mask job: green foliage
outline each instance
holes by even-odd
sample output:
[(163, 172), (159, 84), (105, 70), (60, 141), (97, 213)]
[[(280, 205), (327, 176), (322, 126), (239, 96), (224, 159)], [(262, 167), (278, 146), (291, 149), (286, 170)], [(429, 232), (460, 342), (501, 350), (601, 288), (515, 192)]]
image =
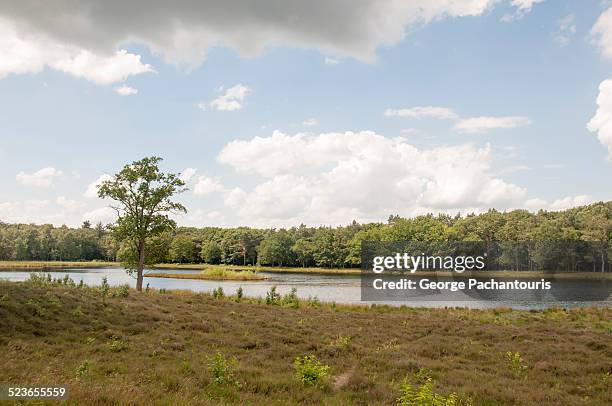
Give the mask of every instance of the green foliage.
[(89, 361), (85, 360), (77, 367), (76, 372), (76, 376), (78, 377), (82, 377), (86, 375), (89, 371), (90, 367), (90, 365)]
[(214, 289), (212, 293), (214, 298), (217, 299), (223, 299), (225, 296), (224, 292), (222, 287), (217, 287), (219, 288)]
[(329, 346), (333, 348), (337, 349), (341, 351), (349, 350), (352, 339), (350, 336), (346, 336), (338, 335), (337, 337), (333, 339), (329, 342)]
[(217, 352), (214, 357), (209, 360), (208, 370), (212, 376), (212, 382), (216, 385), (238, 385), (238, 382), (234, 378), (234, 369), (236, 362), (235, 358), (230, 359), (226, 358), (221, 352)]
[(187, 235), (178, 235), (174, 237), (171, 243), (169, 251), (169, 258), (171, 262), (178, 263), (191, 263), (195, 262), (196, 258), (196, 245), (194, 241)]
[(110, 291), (110, 287), (106, 276), (105, 275), (102, 279), (102, 283), (99, 288), (100, 293), (103, 298), (109, 297), (108, 296)]
[(113, 290), (112, 296), (115, 297), (127, 298), (129, 296), (130, 292), (130, 286), (126, 284), (120, 286)]
[(73, 310), (72, 315), (75, 317), (79, 318), (83, 316), (83, 313), (80, 305)]
[(276, 286), (272, 286), (268, 292), (266, 294), (266, 304), (269, 305), (279, 305), (280, 303), (281, 298), (280, 294), (276, 292), (277, 287)]
[(313, 355), (306, 355), (304, 356), (295, 358), (294, 363), (295, 374), (296, 378), (305, 385), (320, 387), (324, 387), (325, 381), (329, 374), (330, 367), (322, 363)]
[(116, 337), (112, 337), (108, 344), (109, 348), (111, 352), (121, 352), (127, 350), (128, 346), (126, 342), (123, 341)]
[(528, 365), (524, 361), (521, 356), (519, 352), (514, 352), (508, 351), (505, 355), (508, 367), (513, 374), (517, 376), (521, 376), (528, 369)]
[(422, 384), (415, 387), (411, 384), (407, 378), (402, 383), (399, 390), (400, 394), (396, 401), (398, 406), (455, 406), (459, 404), (459, 398), (457, 394), (452, 393), (445, 396), (434, 392), (433, 389), (433, 381), (431, 377), (427, 377)]
[(214, 241), (207, 241), (202, 244), (201, 253), (201, 258), (202, 262), (210, 264), (221, 264), (222, 254), (221, 247), (218, 242)]
[(236, 297), (238, 301), (243, 298), (243, 289), (242, 287), (238, 287), (237, 291), (236, 292)]
[(282, 297), (281, 301), (281, 305), (284, 307), (288, 307), (297, 309), (300, 305), (300, 302), (297, 296), (297, 290), (296, 288), (292, 288), (290, 292)]

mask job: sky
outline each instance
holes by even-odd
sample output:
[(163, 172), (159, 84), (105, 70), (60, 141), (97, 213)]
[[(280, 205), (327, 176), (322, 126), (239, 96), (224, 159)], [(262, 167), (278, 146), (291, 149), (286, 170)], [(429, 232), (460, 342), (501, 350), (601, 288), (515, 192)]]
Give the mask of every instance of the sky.
[(352, 222), (386, 221), (390, 214), (412, 216), (428, 213), (467, 213), (498, 209), (558, 210), (612, 198), (612, 2), (592, 0), (383, 0), (147, 1), (48, 1), (24, 0), (0, 3), (0, 221), (77, 226), (84, 221), (110, 223), (113, 213), (96, 194), (96, 185), (131, 162), (152, 154), (164, 158), (162, 170), (180, 173), (190, 189), (178, 198), (190, 211), (176, 218), (179, 225), (281, 227), (297, 225), (340, 225)]

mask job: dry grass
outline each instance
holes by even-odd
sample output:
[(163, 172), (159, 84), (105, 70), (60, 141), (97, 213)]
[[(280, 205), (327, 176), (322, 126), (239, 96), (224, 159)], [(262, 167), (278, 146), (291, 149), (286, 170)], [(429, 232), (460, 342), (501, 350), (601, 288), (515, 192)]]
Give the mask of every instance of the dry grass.
[[(607, 308), (536, 311), (392, 308), (387, 306), (365, 307), (301, 302), (298, 309), (266, 304), (264, 300), (227, 298), (216, 300), (209, 295), (192, 293), (130, 292), (128, 297), (102, 297), (100, 289), (0, 282), (0, 382), (23, 385), (68, 384), (71, 404), (105, 405), (116, 404), (247, 404), (283, 405), (288, 404), (394, 404), (404, 377), (414, 378), (426, 373), (433, 378), (435, 392), (443, 394), (454, 392), (477, 405), (607, 405), (612, 404), (612, 310)], [(294, 377), (293, 359), (310, 353), (331, 367), (329, 381), (321, 387), (305, 386)], [(215, 384), (210, 365), (217, 352), (234, 362), (233, 375), (225, 384)], [(521, 354), (520, 369), (508, 362), (508, 352)]]
[(0, 270), (5, 269), (20, 269), (45, 270), (75, 268), (94, 268), (117, 267), (121, 266), (118, 262), (95, 261), (76, 261), (72, 262), (66, 261), (0, 261)]

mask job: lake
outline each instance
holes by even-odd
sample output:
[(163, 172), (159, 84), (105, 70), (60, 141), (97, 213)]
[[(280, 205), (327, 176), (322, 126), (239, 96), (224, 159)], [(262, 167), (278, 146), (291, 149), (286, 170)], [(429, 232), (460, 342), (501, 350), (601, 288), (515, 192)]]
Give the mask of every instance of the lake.
[[(320, 301), (350, 304), (368, 304), (372, 303), (424, 307), (453, 307), (490, 308), (504, 306), (519, 309), (540, 309), (553, 306), (569, 307), (584, 306), (612, 306), (612, 299), (610, 295), (612, 281), (607, 280), (568, 279), (555, 281), (556, 291), (554, 297), (545, 297), (534, 299), (532, 295), (506, 295), (496, 298), (469, 297), (461, 292), (452, 293), (445, 291), (434, 292), (424, 297), (415, 297), (400, 301), (378, 301), (374, 302), (361, 300), (361, 282), (360, 275), (273, 273), (260, 272), (269, 279), (261, 281), (220, 281), (155, 278), (145, 278), (144, 284), (157, 289), (185, 289), (197, 292), (209, 292), (221, 286), (226, 294), (234, 294), (238, 288), (242, 286), (245, 296), (258, 297), (265, 297), (267, 291), (273, 286), (277, 286), (277, 291), (281, 294), (288, 293), (292, 288), (296, 288), (299, 297), (305, 299), (316, 296)], [(125, 284), (135, 287), (135, 279), (119, 268), (94, 268), (90, 269), (71, 269), (50, 271), (54, 278), (62, 277), (67, 274), (77, 283), (81, 280), (88, 285), (100, 285), (103, 277), (107, 277), (108, 283), (113, 286)], [(30, 271), (18, 269), (0, 272), (0, 278), (12, 281), (23, 281), (29, 278)], [(197, 273), (200, 271), (161, 269), (154, 272), (171, 273)], [(592, 301), (596, 297), (601, 300)], [(516, 278), (520, 280), (534, 280)]]

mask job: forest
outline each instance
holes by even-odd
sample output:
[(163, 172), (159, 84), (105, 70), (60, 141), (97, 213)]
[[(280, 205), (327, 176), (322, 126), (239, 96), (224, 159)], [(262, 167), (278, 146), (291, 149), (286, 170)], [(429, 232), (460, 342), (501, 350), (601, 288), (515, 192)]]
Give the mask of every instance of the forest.
[[(361, 241), (415, 241), (438, 242), (477, 241), (487, 243), (502, 242), (497, 245), (499, 262), (509, 269), (523, 270), (522, 264), (528, 263), (529, 269), (545, 269), (550, 261), (569, 270), (594, 271), (609, 270), (612, 257), (608, 244), (612, 237), (612, 202), (601, 202), (556, 212), (542, 210), (536, 213), (523, 210), (501, 212), (493, 209), (481, 214), (455, 215), (425, 215), (409, 218), (391, 215), (386, 223), (351, 224), (337, 227), (309, 227), (302, 225), (286, 229), (227, 228), (209, 227), (181, 227), (147, 241), (147, 264), (166, 263), (191, 263), (340, 268), (361, 266)], [(114, 261), (126, 261), (132, 253), (127, 244), (120, 244), (114, 238), (109, 226), (85, 221), (81, 228), (57, 227), (50, 225), (16, 224), (0, 223), (0, 260), (83, 261), (99, 260)], [(576, 242), (565, 246), (536, 243), (539, 242)], [(591, 242), (586, 245), (579, 242)]]

